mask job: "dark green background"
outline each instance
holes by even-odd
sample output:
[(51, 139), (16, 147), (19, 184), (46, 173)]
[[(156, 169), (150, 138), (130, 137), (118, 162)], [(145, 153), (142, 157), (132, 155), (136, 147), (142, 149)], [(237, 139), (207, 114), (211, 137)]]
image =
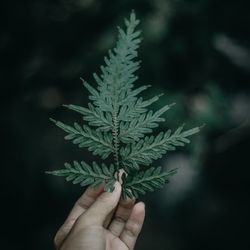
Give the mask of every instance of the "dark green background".
[(15, 249), (36, 250), (53, 249), (52, 243), (54, 234), (63, 221), (77, 198), (82, 192), (81, 188), (65, 183), (62, 179), (45, 175), (43, 171), (61, 168), (64, 162), (76, 159), (90, 161), (94, 159), (88, 152), (79, 149), (63, 139), (63, 132), (50, 123), (48, 118), (52, 117), (69, 123), (76, 120), (81, 121), (79, 116), (63, 109), (60, 105), (71, 103), (87, 106), (87, 94), (81, 84), (80, 75), (93, 84), (92, 73), (98, 70), (106, 51), (113, 46), (116, 38), (116, 25), (123, 25), (123, 20), (134, 8), (140, 20), (144, 38), (140, 51), (142, 66), (139, 72), (140, 79), (137, 84), (152, 84), (152, 89), (146, 93), (147, 97), (164, 92), (165, 94), (154, 108), (158, 108), (164, 104), (174, 102), (178, 103), (166, 116), (166, 123), (161, 125), (161, 129), (174, 128), (185, 122), (188, 128), (199, 125), (206, 124), (200, 135), (193, 137), (191, 146), (169, 155), (156, 163), (168, 168), (179, 167), (179, 174), (173, 178), (171, 184), (162, 190), (142, 197), (146, 204), (146, 221), (136, 249), (147, 250), (249, 249), (249, 220), (250, 202), (249, 198), (250, 100), (249, 88), (250, 84), (250, 5), (248, 1), (219, 0), (105, 0), (44, 0), (8, 1), (1, 1), (0, 57), (1, 115), (1, 220), (0, 249)]

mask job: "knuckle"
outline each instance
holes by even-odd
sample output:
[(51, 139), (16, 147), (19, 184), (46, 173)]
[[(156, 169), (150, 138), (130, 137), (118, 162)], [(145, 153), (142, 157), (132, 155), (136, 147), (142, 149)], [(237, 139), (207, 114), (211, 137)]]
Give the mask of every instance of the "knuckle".
[(138, 235), (140, 231), (140, 225), (136, 223), (128, 223), (125, 228), (125, 232), (130, 236), (134, 238), (136, 238)]
[(120, 224), (125, 224), (126, 221), (124, 221), (126, 220), (119, 216), (116, 216), (115, 219), (116, 222)]
[(74, 227), (73, 230), (77, 231), (84, 228), (89, 226), (90, 225), (91, 225), (93, 218), (92, 220), (92, 216), (86, 213), (87, 214), (85, 214), (81, 216), (77, 219)]
[(89, 207), (90, 202), (88, 202), (85, 200), (86, 201), (80, 200), (78, 200), (75, 204), (75, 206), (78, 206), (85, 210), (87, 210)]

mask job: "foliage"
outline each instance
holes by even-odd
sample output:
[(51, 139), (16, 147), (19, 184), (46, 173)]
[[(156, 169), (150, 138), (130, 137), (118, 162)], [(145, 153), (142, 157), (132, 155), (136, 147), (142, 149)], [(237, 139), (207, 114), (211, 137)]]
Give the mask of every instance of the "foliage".
[(99, 165), (94, 162), (91, 166), (84, 162), (74, 161), (73, 165), (66, 163), (64, 169), (48, 172), (50, 174), (65, 177), (67, 181), (71, 181), (75, 184), (96, 186), (104, 182), (106, 191), (112, 191), (114, 183), (121, 169), (125, 171), (122, 175), (123, 198), (137, 196), (161, 187), (169, 181), (169, 176), (173, 175), (177, 171), (173, 170), (165, 172), (159, 168), (149, 167), (153, 161), (160, 158), (169, 151), (173, 151), (178, 146), (183, 146), (191, 141), (186, 138), (200, 131), (200, 128), (196, 127), (192, 129), (183, 131), (183, 125), (174, 131), (161, 132), (156, 136), (152, 135), (146, 136), (146, 134), (151, 133), (159, 124), (165, 120), (162, 116), (170, 109), (173, 104), (167, 105), (155, 112), (147, 109), (151, 104), (159, 100), (161, 95), (146, 100), (137, 96), (151, 86), (147, 85), (134, 88), (134, 83), (138, 78), (133, 74), (138, 70), (140, 63), (137, 59), (137, 51), (141, 41), (140, 32), (135, 29), (139, 23), (135, 16), (135, 12), (132, 12), (129, 20), (125, 19), (126, 30), (118, 27), (118, 40), (115, 48), (109, 51), (108, 56), (104, 58), (105, 66), (101, 66), (101, 75), (94, 73), (94, 78), (97, 84), (97, 88), (92, 86), (83, 79), (83, 85), (89, 92), (89, 98), (90, 102), (87, 107), (83, 107), (74, 105), (63, 105), (67, 108), (81, 114), (83, 118), (88, 124), (80, 125), (76, 123), (71, 126), (61, 122), (51, 119), (55, 124), (67, 133), (65, 139), (70, 140), (81, 148), (85, 147), (95, 155), (100, 156), (103, 160), (108, 158), (113, 157), (114, 165), (108, 166), (104, 164)]

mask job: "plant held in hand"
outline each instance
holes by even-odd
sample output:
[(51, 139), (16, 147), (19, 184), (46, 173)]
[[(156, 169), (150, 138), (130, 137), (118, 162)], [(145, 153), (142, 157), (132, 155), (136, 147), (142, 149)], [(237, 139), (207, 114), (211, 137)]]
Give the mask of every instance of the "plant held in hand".
[(108, 165), (104, 163), (98, 164), (94, 162), (91, 164), (75, 161), (72, 163), (65, 163), (65, 168), (60, 170), (48, 171), (49, 174), (65, 177), (67, 181), (71, 181), (82, 186), (98, 186), (100, 183), (105, 182), (105, 191), (113, 191), (115, 181), (118, 177), (120, 171), (122, 170), (122, 194), (124, 198), (129, 197), (136, 197), (147, 192), (161, 187), (168, 182), (170, 176), (176, 173), (176, 170), (164, 172), (160, 167), (150, 167), (153, 161), (160, 158), (169, 151), (175, 150), (177, 146), (184, 146), (184, 144), (190, 142), (188, 137), (200, 131), (200, 127), (196, 127), (189, 130), (184, 130), (182, 125), (173, 132), (169, 130), (162, 132), (155, 136), (146, 134), (151, 133), (154, 128), (158, 127), (159, 123), (164, 121), (163, 114), (171, 108), (172, 104), (164, 106), (156, 112), (147, 109), (149, 106), (160, 98), (160, 95), (147, 100), (137, 96), (150, 86), (143, 86), (138, 88), (134, 88), (134, 82), (138, 79), (134, 74), (139, 67), (140, 62), (136, 60), (138, 47), (141, 41), (140, 36), (140, 31), (135, 30), (139, 23), (133, 11), (130, 16), (129, 20), (125, 19), (126, 28), (124, 30), (118, 27), (119, 34), (117, 43), (115, 48), (109, 51), (108, 56), (104, 58), (105, 66), (101, 66), (101, 75), (94, 73), (94, 78), (97, 84), (95, 88), (83, 80), (83, 85), (90, 93), (89, 98), (90, 102), (87, 107), (83, 107), (74, 105), (63, 105), (67, 108), (80, 113), (88, 124), (80, 125), (76, 123), (72, 126), (67, 125), (59, 121), (51, 120), (59, 127), (67, 133), (65, 139), (70, 140), (81, 148), (86, 148), (94, 154), (100, 156), (102, 160), (113, 157), (113, 164)]

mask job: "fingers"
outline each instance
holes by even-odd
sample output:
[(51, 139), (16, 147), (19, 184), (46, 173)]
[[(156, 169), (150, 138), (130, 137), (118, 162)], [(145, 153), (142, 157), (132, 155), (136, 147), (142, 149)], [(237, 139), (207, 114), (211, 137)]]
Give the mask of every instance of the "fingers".
[(117, 205), (119, 201), (121, 193), (121, 186), (119, 182), (115, 182), (115, 188), (113, 192), (105, 192), (101, 194), (87, 211), (79, 217), (76, 223), (75, 222), (74, 230), (82, 229), (83, 228), (92, 225), (96, 225), (103, 226), (104, 223), (106, 218), (112, 211)]
[(104, 186), (104, 184), (102, 184), (96, 188), (88, 188), (84, 193), (77, 201), (74, 206), (66, 220), (57, 233), (54, 239), (54, 242), (57, 249), (60, 248), (60, 247), (76, 221), (80, 215), (84, 213), (94, 202), (99, 195), (99, 194), (103, 192)]
[(145, 215), (145, 207), (144, 203), (140, 202), (136, 204), (133, 209), (129, 219), (126, 224), (120, 236), (120, 239), (125, 243), (129, 250), (130, 250), (134, 249), (135, 243), (140, 232), (144, 221)]
[(111, 223), (109, 227), (109, 229), (113, 235), (117, 236), (118, 237), (121, 233), (122, 232), (126, 222), (129, 218), (133, 208), (135, 201), (134, 199), (129, 199), (127, 200), (121, 200), (119, 203), (117, 210)]
[[(107, 229), (109, 226), (115, 212), (115, 209), (113, 209), (109, 215), (107, 217), (103, 225), (103, 227)], [(115, 173), (115, 177), (122, 186), (122, 175), (124, 172), (123, 168), (122, 170), (121, 168), (119, 171)], [(121, 203), (120, 201), (119, 204)]]
[(115, 210), (114, 208), (108, 215), (105, 220), (103, 224), (104, 229), (105, 228), (109, 228), (107, 227), (109, 226), (114, 214)]

